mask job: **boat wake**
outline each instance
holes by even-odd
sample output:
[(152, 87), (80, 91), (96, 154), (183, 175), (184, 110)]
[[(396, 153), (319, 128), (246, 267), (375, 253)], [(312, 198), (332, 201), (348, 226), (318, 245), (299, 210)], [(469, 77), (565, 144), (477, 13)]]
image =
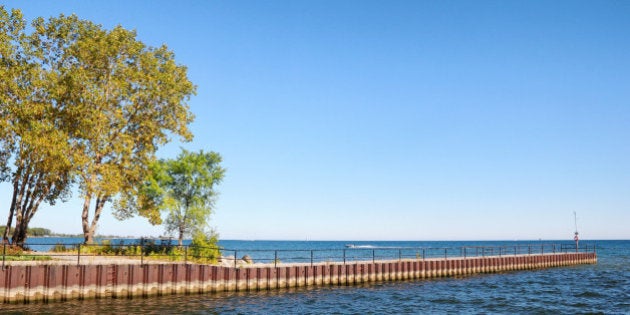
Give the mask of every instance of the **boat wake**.
[(348, 248), (379, 248), (378, 246), (370, 245), (360, 245), (350, 244), (346, 244), (345, 247)]

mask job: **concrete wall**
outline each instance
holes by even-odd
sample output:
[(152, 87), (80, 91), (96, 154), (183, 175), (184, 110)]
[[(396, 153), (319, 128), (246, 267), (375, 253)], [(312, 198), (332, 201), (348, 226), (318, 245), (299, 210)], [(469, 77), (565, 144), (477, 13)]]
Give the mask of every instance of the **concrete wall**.
[(350, 285), (368, 282), (459, 276), (480, 273), (488, 273), (597, 263), (596, 253), (561, 253), (557, 254), (456, 258), (424, 260), (413, 260), (340, 263), (326, 263), (310, 265), (260, 266), (255, 265), (241, 268), (191, 264), (113, 265), (36, 265), (6, 266), (0, 273), (0, 298), (5, 303), (26, 303), (34, 301), (50, 301), (74, 299), (147, 296), (183, 293), (197, 293), (227, 291), (266, 290), (303, 286), (340, 285)]

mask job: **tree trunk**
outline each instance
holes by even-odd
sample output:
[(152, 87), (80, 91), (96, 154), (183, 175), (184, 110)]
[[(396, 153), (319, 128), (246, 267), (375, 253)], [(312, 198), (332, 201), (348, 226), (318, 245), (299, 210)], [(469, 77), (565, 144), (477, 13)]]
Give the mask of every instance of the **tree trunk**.
[(8, 216), (6, 228), (4, 232), (3, 239), (3, 243), (6, 243), (5, 244), (9, 242), (9, 235), (15, 210), (17, 194), (17, 185), (18, 187), (17, 181), (14, 181), (14, 188), (11, 205), (9, 211), (9, 216)]
[(13, 244), (23, 247), (26, 239), (27, 237), (27, 229), (28, 223), (25, 217), (24, 216), (20, 222), (16, 222), (16, 227), (13, 234), (12, 241), (13, 239)]
[(184, 230), (184, 228), (180, 227), (179, 230), (178, 241), (178, 245), (179, 247), (183, 246)]
[[(183, 245), (183, 241), (184, 235), (186, 231), (186, 227), (188, 210), (188, 206), (189, 204), (187, 199), (186, 201), (184, 214), (182, 219), (180, 220), (178, 230), (179, 228), (179, 234), (178, 243), (180, 247)], [(181, 211), (181, 210), (182, 209), (178, 210)]]
[(93, 220), (92, 220), (90, 228), (90, 237), (92, 238), (94, 237), (98, 222), (103, 209), (104, 205), (108, 199), (108, 197), (102, 196), (97, 198), (97, 202), (96, 202)]
[(18, 221), (17, 223), (16, 221), (16, 225), (14, 230), (13, 231), (12, 240), (12, 244), (15, 245), (20, 246), (20, 244), (16, 242), (18, 238), (18, 237), (21, 233), (22, 235), (21, 226)]
[(84, 239), (85, 244), (94, 244), (94, 236), (100, 216), (102, 212), (104, 205), (109, 198), (110, 197), (104, 196), (98, 196), (95, 205), (94, 212), (94, 216), (91, 222), (88, 225), (89, 219), (88, 221), (89, 207), (89, 203), (87, 203), (87, 212), (86, 209), (86, 205), (84, 202), (84, 210), (82, 218), (83, 223)]
[(89, 233), (89, 212), (91, 200), (92, 196), (91, 193), (87, 193), (85, 197), (85, 198), (82, 211), (82, 227), (84, 235), (84, 243), (86, 244), (90, 244), (94, 241)]
[[(23, 208), (23, 203), (24, 193), (26, 189), (27, 183), (29, 182), (31, 174), (30, 169), (27, 168), (26, 173), (22, 176), (17, 176), (14, 180), (14, 189), (17, 188), (17, 193), (15, 197), (15, 203), (13, 209), (15, 216), (15, 228), (13, 232), (12, 241), (14, 245), (22, 246), (23, 240), (22, 235), (25, 235), (26, 232), (21, 230), (23, 226), (22, 221), (24, 217)], [(21, 181), (21, 185), (19, 184)]]
[(22, 210), (22, 216), (19, 222), (16, 221), (16, 228), (13, 235), (13, 243), (21, 246), (25, 243), (28, 236), (28, 227), (31, 219), (32, 219), (44, 197), (48, 192), (49, 188), (45, 188), (43, 194), (37, 198), (31, 198), (31, 199), (27, 206), (25, 203), (26, 208)]

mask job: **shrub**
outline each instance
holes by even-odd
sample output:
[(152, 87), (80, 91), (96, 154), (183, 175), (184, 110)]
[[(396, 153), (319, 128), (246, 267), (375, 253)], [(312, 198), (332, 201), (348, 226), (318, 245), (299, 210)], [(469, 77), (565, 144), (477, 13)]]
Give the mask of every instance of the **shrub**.
[(5, 245), (4, 248), (4, 254), (3, 259), (7, 261), (30, 261), (49, 260), (53, 259), (49, 256), (42, 256), (25, 253), (25, 251), (22, 247), (15, 245)]
[(24, 250), (22, 247), (15, 245), (6, 245), (4, 248), (4, 254), (7, 256), (18, 256), (22, 255)]
[(190, 248), (190, 253), (194, 260), (198, 262), (205, 262), (215, 264), (220, 256), (220, 251), (218, 245), (218, 236), (213, 230), (207, 233), (202, 231), (197, 231), (193, 236)]
[(53, 252), (66, 252), (70, 250), (68, 247), (67, 249), (65, 245), (60, 243), (56, 243), (51, 250)]

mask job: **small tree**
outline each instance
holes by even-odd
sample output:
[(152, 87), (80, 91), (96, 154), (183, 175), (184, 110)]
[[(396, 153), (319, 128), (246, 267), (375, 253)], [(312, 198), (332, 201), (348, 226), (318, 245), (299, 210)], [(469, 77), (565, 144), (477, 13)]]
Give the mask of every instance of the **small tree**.
[(115, 214), (120, 220), (138, 214), (147, 218), (153, 223), (161, 223), (160, 212), (166, 212), (165, 226), (168, 233), (176, 232), (178, 236), (178, 244), (182, 246), (184, 237), (196, 235), (199, 240), (202, 234), (207, 239), (216, 239), (216, 237), (207, 237), (208, 221), (212, 211), (216, 196), (215, 186), (222, 181), (225, 171), (220, 165), (221, 157), (218, 153), (213, 152), (205, 153), (201, 151), (196, 153), (183, 150), (176, 159), (159, 160), (150, 165), (151, 175), (132, 193), (125, 194), (115, 205)]
[(207, 227), (207, 222), (212, 212), (216, 194), (214, 187), (222, 181), (225, 170), (219, 166), (222, 157), (217, 153), (213, 152), (206, 153), (202, 151), (195, 153), (183, 150), (176, 160), (165, 160), (163, 164), (165, 175), (161, 184), (165, 193), (164, 204), (168, 213), (165, 224), (168, 232), (178, 232), (178, 244), (182, 245), (184, 236), (191, 236), (196, 232), (203, 232)]

